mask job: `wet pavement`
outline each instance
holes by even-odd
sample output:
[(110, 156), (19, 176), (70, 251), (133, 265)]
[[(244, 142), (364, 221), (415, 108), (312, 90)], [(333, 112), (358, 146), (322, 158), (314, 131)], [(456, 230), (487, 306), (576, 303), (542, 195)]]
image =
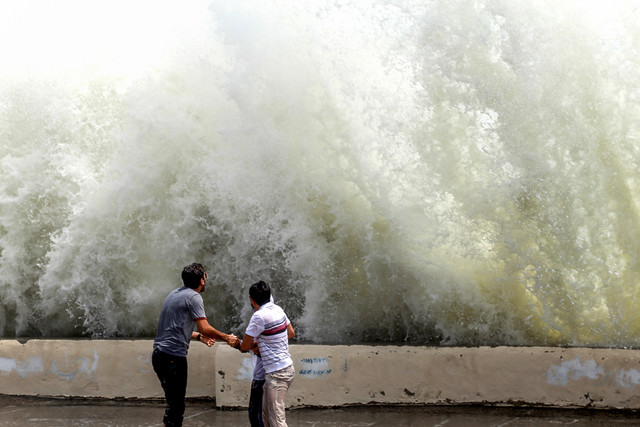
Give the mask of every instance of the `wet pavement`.
[[(330, 409), (292, 409), (287, 412), (288, 427), (351, 427), (378, 426), (407, 427), (444, 426), (449, 427), (522, 426), (640, 426), (640, 413), (627, 411), (582, 410), (562, 409), (465, 406), (427, 406), (411, 407), (367, 406)], [(79, 426), (162, 426), (163, 403), (154, 401), (119, 400), (115, 401), (30, 398), (0, 396), (0, 426), (42, 427)], [(217, 410), (210, 401), (187, 402), (184, 427), (207, 426), (249, 426), (245, 410)]]

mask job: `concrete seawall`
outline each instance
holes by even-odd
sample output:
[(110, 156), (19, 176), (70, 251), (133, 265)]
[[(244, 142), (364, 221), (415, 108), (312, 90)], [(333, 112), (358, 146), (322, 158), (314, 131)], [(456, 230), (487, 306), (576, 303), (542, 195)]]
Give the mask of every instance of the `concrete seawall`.
[[(504, 347), (447, 348), (396, 346), (347, 346), (291, 345), (291, 351), (296, 369), (296, 377), (288, 395), (288, 406), (316, 406), (323, 407), (366, 404), (503, 404), (566, 407), (591, 407), (607, 409), (640, 409), (640, 351), (580, 348)], [(0, 340), (0, 394), (8, 395), (154, 399), (162, 397), (162, 390), (151, 366), (152, 340), (38, 340), (21, 343), (15, 340)], [(187, 393), (189, 397), (215, 399), (217, 407), (246, 407), (251, 373), (251, 357), (220, 343), (210, 348), (194, 342), (189, 351), (189, 383)]]

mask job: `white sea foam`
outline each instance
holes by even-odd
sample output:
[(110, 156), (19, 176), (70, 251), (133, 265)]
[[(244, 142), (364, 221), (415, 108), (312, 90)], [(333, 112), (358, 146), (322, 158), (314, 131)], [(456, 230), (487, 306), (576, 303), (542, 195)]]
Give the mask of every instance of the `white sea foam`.
[(15, 18), (0, 29), (0, 225), (0, 331), (5, 336), (152, 336), (161, 302), (178, 283), (181, 267), (196, 260), (208, 265), (211, 280), (204, 297), (210, 320), (219, 329), (241, 332), (250, 314), (247, 287), (259, 278), (270, 282), (302, 339), (319, 342), (396, 342), (450, 344), (639, 346), (638, 284), (640, 195), (638, 11), (622, 2), (600, 19), (593, 4), (568, 1), (391, 1), (191, 2), (186, 5), (158, 2), (91, 2), (4, 2), (0, 16)]

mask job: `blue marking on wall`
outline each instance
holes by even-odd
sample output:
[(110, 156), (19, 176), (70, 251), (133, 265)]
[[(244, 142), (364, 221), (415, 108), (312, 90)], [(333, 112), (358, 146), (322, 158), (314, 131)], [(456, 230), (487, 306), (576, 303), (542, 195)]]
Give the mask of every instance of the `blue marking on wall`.
[(301, 375), (307, 378), (316, 378), (325, 377), (332, 373), (332, 369), (329, 366), (329, 360), (325, 357), (315, 357), (313, 358), (306, 358), (300, 359), (300, 368), (298, 371), (299, 375)]

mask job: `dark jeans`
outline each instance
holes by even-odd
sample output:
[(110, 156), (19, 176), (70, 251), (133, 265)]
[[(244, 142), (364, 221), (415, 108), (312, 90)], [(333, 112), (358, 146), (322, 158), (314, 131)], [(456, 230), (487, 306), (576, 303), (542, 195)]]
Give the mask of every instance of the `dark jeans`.
[(166, 408), (163, 421), (166, 426), (182, 426), (184, 412), (188, 370), (186, 357), (173, 356), (155, 349), (152, 355), (152, 365), (159, 379), (165, 394), (166, 402)]
[(251, 427), (263, 427), (262, 412), (263, 386), (266, 380), (252, 380), (251, 387), (249, 405), (248, 411), (249, 413), (249, 418)]

